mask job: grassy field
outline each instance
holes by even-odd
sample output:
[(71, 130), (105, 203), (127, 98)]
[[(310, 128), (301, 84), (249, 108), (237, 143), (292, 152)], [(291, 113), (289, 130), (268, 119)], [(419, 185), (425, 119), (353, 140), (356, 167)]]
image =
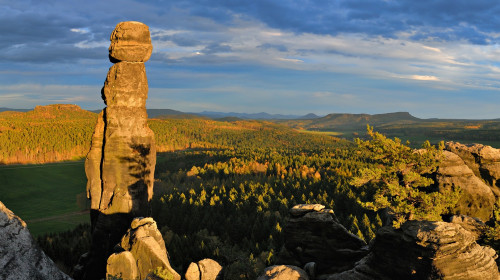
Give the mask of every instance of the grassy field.
[(89, 223), (89, 211), (84, 211), (86, 202), (83, 198), (85, 194), (86, 178), (84, 170), (84, 160), (40, 165), (10, 165), (0, 166), (0, 200), (17, 215), (27, 222), (31, 233), (36, 236), (45, 233), (62, 231), (73, 228), (80, 223)]

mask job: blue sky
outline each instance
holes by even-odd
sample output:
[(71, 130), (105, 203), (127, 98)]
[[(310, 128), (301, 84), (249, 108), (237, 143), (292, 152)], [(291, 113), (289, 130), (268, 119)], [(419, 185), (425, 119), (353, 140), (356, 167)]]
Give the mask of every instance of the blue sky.
[(500, 118), (500, 2), (488, 0), (399, 0), (273, 0), (231, 0), (81, 1), (61, 0), (27, 1), (0, 1), (0, 107), (29, 108), (39, 105), (58, 103), (76, 104), (86, 109), (103, 109), (100, 91), (111, 63), (107, 59), (109, 36), (118, 22), (130, 20), (142, 21), (150, 27), (154, 49), (151, 59), (146, 64), (149, 86), (148, 108), (167, 108), (189, 112), (212, 111), (253, 113), (262, 111), (281, 114), (376, 113), (407, 111), (420, 118)]

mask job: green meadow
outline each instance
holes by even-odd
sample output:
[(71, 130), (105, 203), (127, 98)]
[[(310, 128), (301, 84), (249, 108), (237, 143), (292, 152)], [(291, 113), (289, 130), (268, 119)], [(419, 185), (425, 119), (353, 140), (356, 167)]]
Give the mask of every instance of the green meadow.
[(46, 233), (63, 231), (71, 229), (80, 223), (89, 223), (89, 217), (85, 198), (86, 178), (84, 168), (84, 161), (65, 162), (37, 165), (6, 165), (0, 166), (0, 200), (17, 215), (27, 222), (30, 232), (35, 236)]

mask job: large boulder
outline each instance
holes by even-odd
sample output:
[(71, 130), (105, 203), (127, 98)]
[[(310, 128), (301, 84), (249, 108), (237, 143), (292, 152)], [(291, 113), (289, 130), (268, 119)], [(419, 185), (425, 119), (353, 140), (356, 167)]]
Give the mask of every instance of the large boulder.
[(464, 145), (457, 142), (446, 142), (446, 149), (456, 154), (461, 158), (462, 158), (467, 165), (474, 173), (477, 177), (481, 178), (490, 186), (497, 197), (500, 197), (500, 149), (497, 149), (490, 146), (479, 144)]
[(54, 279), (72, 279), (59, 270), (50, 258), (46, 256), (44, 252), (37, 246), (29, 231), (25, 222), (11, 211), (0, 201), (0, 279), (8, 280), (27, 279), (44, 279), (49, 280)]
[(329, 276), (328, 280), (361, 280), (384, 279), (440, 279), (457, 280), (461, 279), (476, 280), (499, 280), (498, 268), (495, 260), (497, 256), (494, 250), (488, 247), (482, 247), (476, 243), (474, 234), (466, 230), (458, 224), (442, 222), (418, 221), (408, 221), (398, 229), (387, 226), (382, 228), (378, 231), (369, 255), (364, 258), (351, 270)]
[(458, 155), (448, 151), (444, 151), (443, 154), (444, 157), (439, 166), (436, 172), (436, 184), (441, 191), (455, 187), (460, 187), (462, 193), (454, 210), (456, 214), (466, 215), (479, 218), (484, 221), (489, 220), (492, 215), (495, 202), (495, 196), (493, 193), (491, 188), (487, 185), (478, 177), (474, 173), (464, 161)]
[(288, 218), (283, 230), (285, 242), (283, 249), (279, 252), (277, 263), (294, 265), (299, 267), (303, 267), (308, 263), (315, 262), (318, 274), (331, 273), (347, 270), (353, 267), (357, 261), (364, 257), (368, 252), (367, 244), (361, 239), (351, 233), (343, 226), (338, 221), (332, 210), (316, 204), (317, 205), (297, 205), (290, 209), (290, 217)]
[(298, 267), (289, 265), (275, 265), (265, 269), (263, 275), (259, 276), (256, 280), (309, 280), (309, 278), (305, 271)]
[(120, 22), (115, 28), (110, 37), (111, 43), (109, 50), (109, 56), (112, 61), (145, 62), (150, 58), (153, 48), (151, 43), (150, 34), (148, 26), (142, 23), (133, 21), (126, 22)]
[(156, 222), (151, 218), (135, 218), (132, 222), (130, 228), (123, 237), (119, 246), (115, 247), (116, 252), (109, 257), (107, 263), (107, 277), (122, 277), (125, 279), (146, 279), (152, 270), (160, 269), (171, 275), (173, 280), (181, 280), (180, 276), (171, 266), (168, 259), (168, 254), (161, 234), (157, 228)]
[(191, 263), (188, 268), (185, 274), (185, 280), (213, 280), (222, 279), (222, 266), (214, 260), (210, 259), (204, 259), (196, 263)]

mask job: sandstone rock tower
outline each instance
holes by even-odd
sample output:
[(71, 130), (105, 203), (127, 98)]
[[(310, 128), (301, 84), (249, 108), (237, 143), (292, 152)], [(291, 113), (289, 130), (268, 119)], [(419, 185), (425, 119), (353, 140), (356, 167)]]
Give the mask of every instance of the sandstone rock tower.
[(87, 156), (85, 168), (88, 180), (87, 187), (87, 195), (91, 202), (92, 244), (83, 278), (88, 279), (97, 279), (104, 278), (106, 267), (106, 261), (115, 246), (126, 232), (133, 218), (148, 215), (149, 205), (153, 192), (154, 171), (156, 160), (156, 152), (154, 140), (154, 134), (147, 124), (146, 102), (148, 90), (148, 86), (144, 62), (150, 58), (152, 50), (149, 28), (144, 23), (130, 21), (119, 23), (111, 34), (109, 52), (109, 58), (114, 64), (109, 70), (102, 92), (102, 98), (107, 106), (100, 114), (93, 134), (91, 149)]

